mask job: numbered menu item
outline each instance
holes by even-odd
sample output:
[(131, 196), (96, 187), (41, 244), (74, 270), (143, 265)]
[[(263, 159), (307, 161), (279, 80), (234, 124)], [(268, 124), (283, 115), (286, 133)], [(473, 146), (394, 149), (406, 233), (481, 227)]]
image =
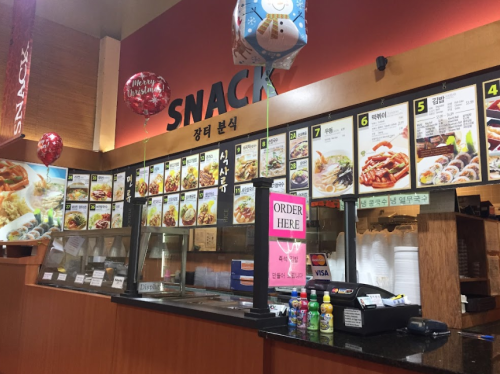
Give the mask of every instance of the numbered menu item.
[(286, 134), (282, 134), (274, 136), (266, 138), (260, 139), (260, 177), (271, 177), (282, 176), (286, 174)]
[(233, 224), (247, 224), (255, 222), (255, 188), (252, 183), (248, 183), (235, 186), (234, 191), (233, 219)]
[(112, 175), (108, 175), (92, 174), (91, 177), (91, 184), (90, 201), (112, 201)]
[(125, 188), (126, 173), (124, 172), (120, 173), (114, 174), (113, 179), (113, 201), (117, 201), (124, 200)]
[(111, 224), (111, 228), (122, 228), (123, 226), (123, 213), (124, 203), (122, 202), (117, 202), (112, 204), (112, 213)]
[(306, 219), (309, 220), (310, 218), (310, 199), (309, 190), (301, 190), (303, 191), (299, 191), (291, 192), (292, 195), (300, 196), (305, 198), (306, 200)]
[(154, 195), (163, 194), (164, 176), (164, 163), (154, 165), (150, 166), (149, 181), (149, 194)]
[(147, 226), (156, 227), (161, 227), (162, 223), (162, 213), (163, 197), (159, 196), (148, 199), (147, 223)]
[(89, 197), (90, 179), (90, 174), (69, 174), (68, 179), (66, 191), (66, 201), (88, 201)]
[(353, 135), (352, 131), (353, 125), (353, 117), (349, 117), (339, 120), (333, 121), (312, 127), (312, 141), (313, 153), (312, 157), (313, 167), (313, 189), (312, 187), (313, 198), (320, 198), (332, 196), (338, 196), (347, 193), (352, 190), (353, 180)]
[(197, 207), (197, 199), (198, 191), (191, 191), (189, 192), (185, 192), (180, 194), (180, 226), (192, 226), (196, 225)]
[(91, 203), (89, 209), (89, 219), (88, 226), (89, 230), (100, 229), (106, 229), (110, 228), (111, 224), (111, 204)]
[(485, 120), (486, 124), (485, 128), (488, 150), (489, 180), (500, 180), (500, 79), (494, 79), (496, 80), (488, 81), (483, 83), (484, 98)]
[(179, 194), (172, 194), (163, 197), (163, 218), (162, 227), (174, 227), (178, 226), (178, 220), (179, 198)]
[(65, 204), (64, 227), (65, 230), (87, 230), (88, 204), (76, 203)]
[(208, 187), (218, 185), (219, 173), (219, 150), (218, 149), (211, 151), (200, 154), (200, 172), (199, 181), (200, 187)]
[(212, 188), (210, 189), (200, 190), (198, 200), (198, 216), (197, 220), (199, 225), (215, 225), (217, 222), (217, 208), (218, 188)]
[(407, 134), (409, 121), (409, 107), (407, 102), (402, 104), (395, 105), (358, 115), (358, 142), (359, 162), (358, 166), (359, 174), (359, 194), (390, 190), (399, 190), (411, 187), (410, 171), (409, 142)]
[(476, 182), (481, 180), (481, 165), (479, 153), (478, 128), (476, 93), (476, 87), (475, 85), (420, 99), (414, 102), (415, 110), (416, 155), (417, 159), (417, 188), (451, 184), (459, 184)]
[(280, 178), (273, 180), (272, 187), (270, 188), (270, 192), (281, 193), (286, 193), (286, 178)]
[(235, 182), (243, 182), (251, 180), (257, 176), (258, 164), (258, 141), (257, 140), (236, 145), (235, 150)]
[(297, 130), (290, 131), (289, 136), (289, 150), (290, 148), (289, 156), (290, 160), (292, 160), (307, 157), (309, 156), (309, 146), (308, 131), (308, 127)]
[(176, 192), (180, 190), (181, 168), (181, 159), (174, 160), (165, 162), (165, 185), (164, 189), (166, 193)]
[(308, 188), (309, 186), (309, 159), (303, 159), (290, 162), (290, 169), (289, 173), (290, 177), (290, 189), (293, 190)]
[(189, 190), (198, 188), (198, 176), (199, 158), (199, 154), (194, 155), (182, 158), (182, 190)]
[(136, 169), (135, 195), (135, 197), (144, 197), (148, 195), (149, 170), (148, 166), (142, 168)]

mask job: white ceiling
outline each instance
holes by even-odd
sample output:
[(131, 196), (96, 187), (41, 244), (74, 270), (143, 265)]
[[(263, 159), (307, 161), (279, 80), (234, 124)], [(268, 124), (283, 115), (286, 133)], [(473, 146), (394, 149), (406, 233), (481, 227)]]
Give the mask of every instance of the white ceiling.
[[(182, 0), (37, 0), (37, 15), (49, 20), (87, 34), (100, 38), (107, 36), (120, 40), (128, 36)], [(14, 0), (0, 0), (0, 3), (4, 3), (12, 6)]]

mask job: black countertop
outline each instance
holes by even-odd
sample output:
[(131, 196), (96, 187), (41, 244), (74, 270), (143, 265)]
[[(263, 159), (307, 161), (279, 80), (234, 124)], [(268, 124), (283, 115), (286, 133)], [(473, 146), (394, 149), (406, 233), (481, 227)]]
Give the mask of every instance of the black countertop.
[[(500, 355), (495, 357), (500, 351), (500, 336), (495, 342), (491, 342), (461, 337), (455, 329), (450, 336), (435, 339), (392, 332), (375, 336), (363, 337), (339, 332), (329, 335), (325, 335), (318, 333), (310, 333), (296, 329), (290, 329), (286, 327), (272, 328), (259, 331), (261, 337), (329, 352), (421, 373), (438, 374), (500, 374)], [(500, 323), (473, 329), (477, 332), (488, 333), (500, 332)]]

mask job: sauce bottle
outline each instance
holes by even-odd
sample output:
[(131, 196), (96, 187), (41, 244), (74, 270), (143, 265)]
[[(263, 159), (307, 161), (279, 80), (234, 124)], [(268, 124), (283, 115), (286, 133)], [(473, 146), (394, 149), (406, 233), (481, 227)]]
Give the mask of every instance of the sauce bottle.
[(318, 331), (319, 327), (319, 304), (317, 300), (316, 290), (311, 290), (310, 301), (308, 305), (307, 328), (307, 330), (312, 331)]
[(299, 309), (297, 315), (297, 327), (300, 329), (306, 329), (307, 325), (308, 307), (307, 295), (305, 287), (301, 289), (299, 304)]
[(333, 333), (333, 306), (331, 305), (329, 292), (324, 290), (323, 302), (321, 305), (320, 329), (320, 333)]
[(298, 305), (298, 301), (297, 296), (298, 298), (297, 289), (293, 287), (292, 291), (291, 298), (289, 301), (288, 322), (288, 326), (291, 327), (297, 327), (297, 317)]

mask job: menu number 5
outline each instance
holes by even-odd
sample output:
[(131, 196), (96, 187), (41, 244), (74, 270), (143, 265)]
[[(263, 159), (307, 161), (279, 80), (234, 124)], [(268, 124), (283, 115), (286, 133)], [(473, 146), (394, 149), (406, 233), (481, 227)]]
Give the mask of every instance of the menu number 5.
[(494, 97), (500, 96), (500, 80), (496, 80), (491, 82), (485, 83), (485, 98), (488, 99)]
[(415, 101), (415, 114), (418, 115), (423, 114), (428, 112), (427, 99), (423, 99), (421, 100)]

